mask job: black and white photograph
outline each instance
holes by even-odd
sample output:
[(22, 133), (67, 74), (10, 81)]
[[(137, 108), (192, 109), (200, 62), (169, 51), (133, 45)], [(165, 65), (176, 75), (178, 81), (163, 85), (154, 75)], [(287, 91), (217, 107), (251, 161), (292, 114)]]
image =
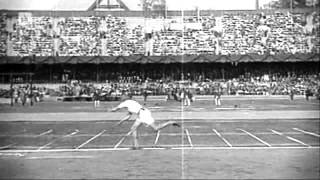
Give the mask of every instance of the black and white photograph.
[(319, 0), (0, 0), (0, 179), (208, 179), (320, 179), (320, 21)]

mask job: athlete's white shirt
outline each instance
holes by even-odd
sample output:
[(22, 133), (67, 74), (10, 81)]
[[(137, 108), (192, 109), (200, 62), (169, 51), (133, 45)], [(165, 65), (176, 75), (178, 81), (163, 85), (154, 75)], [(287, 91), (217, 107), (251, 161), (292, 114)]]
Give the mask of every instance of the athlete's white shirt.
[(125, 101), (119, 104), (118, 107), (119, 108), (127, 108), (129, 112), (138, 114), (141, 109), (142, 108), (143, 108), (139, 103), (133, 100), (125, 100)]
[(127, 108), (130, 113), (133, 113), (138, 114), (136, 121), (144, 123), (148, 125), (149, 125), (153, 124), (155, 120), (153, 118), (151, 115), (151, 112), (146, 108), (142, 108), (144, 107), (137, 102), (133, 100), (126, 100), (118, 105), (118, 108)]

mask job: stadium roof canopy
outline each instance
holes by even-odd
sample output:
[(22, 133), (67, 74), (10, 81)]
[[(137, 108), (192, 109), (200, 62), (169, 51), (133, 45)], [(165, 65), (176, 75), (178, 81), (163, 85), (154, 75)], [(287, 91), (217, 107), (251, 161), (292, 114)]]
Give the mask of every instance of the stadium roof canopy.
[[(85, 11), (89, 9), (94, 3), (99, 1), (93, 0), (0, 0), (0, 9), (13, 10), (46, 10), (51, 11), (58, 10), (56, 11), (65, 10), (72, 10)], [(182, 10), (180, 9), (189, 10), (193, 10), (197, 8), (205, 10), (251, 10), (255, 9), (256, 5), (256, 0), (222, 0), (224, 1), (218, 0), (166, 0), (168, 10)], [(110, 1), (123, 3), (129, 10), (138, 11), (142, 10), (142, 0), (109, 0)], [(260, 7), (271, 0), (259, 0)], [(101, 0), (102, 3), (108, 0)]]
[(264, 55), (249, 54), (247, 55), (233, 55), (229, 56), (225, 55), (185, 55), (183, 59), (179, 56), (146, 56), (142, 55), (128, 56), (47, 56), (49, 57), (41, 56), (35, 56), (37, 57), (29, 56), (21, 57), (13, 56), (9, 57), (5, 56), (0, 57), (0, 64), (85, 64), (101, 64), (105, 63), (122, 64), (132, 63), (139, 64), (147, 64), (158, 63), (162, 64), (179, 63), (241, 63), (264, 62), (270, 63), (273, 62), (319, 62), (319, 54), (293, 54), (271, 55), (266, 54)]

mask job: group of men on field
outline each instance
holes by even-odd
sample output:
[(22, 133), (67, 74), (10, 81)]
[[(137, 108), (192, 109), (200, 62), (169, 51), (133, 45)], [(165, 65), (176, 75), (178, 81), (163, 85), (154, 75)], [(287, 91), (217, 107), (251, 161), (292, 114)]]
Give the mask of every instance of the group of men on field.
[(41, 92), (37, 89), (31, 89), (31, 86), (28, 85), (20, 87), (15, 87), (11, 89), (11, 96), (13, 100), (13, 103), (18, 104), (20, 101), (23, 106), (29, 101), (32, 106), (33, 102), (39, 102), (41, 101), (44, 94), (45, 93)]

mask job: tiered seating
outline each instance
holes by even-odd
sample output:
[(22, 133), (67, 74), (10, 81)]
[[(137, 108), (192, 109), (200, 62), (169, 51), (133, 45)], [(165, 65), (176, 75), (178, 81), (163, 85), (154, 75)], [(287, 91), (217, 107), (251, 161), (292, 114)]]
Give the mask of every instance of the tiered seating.
[[(2, 13), (0, 22), (1, 26), (1, 55), (8, 54), (8, 44), (10, 44), (10, 55), (23, 56), (33, 55), (42, 56), (48, 56), (53, 55), (57, 50), (60, 56), (127, 56), (141, 54), (159, 55), (204, 54), (220, 54), (224, 55), (237, 54), (258, 54), (319, 53), (320, 42), (319, 13), (315, 12), (307, 17), (307, 23), (305, 23), (303, 14), (275, 13), (266, 15), (262, 14), (247, 14), (243, 13), (233, 14), (225, 14), (219, 17), (205, 16), (199, 18), (193, 17), (185, 17), (184, 23), (198, 23), (198, 28), (186, 28), (182, 30), (170, 28), (170, 24), (164, 28), (163, 20), (154, 20), (153, 24), (143, 25), (137, 21), (132, 24), (126, 18), (109, 16), (103, 17), (70, 17), (66, 18), (21, 16), (15, 21), (13, 28), (6, 28), (6, 16)], [(159, 28), (156, 28), (149, 32), (153, 36), (145, 38), (146, 26), (155, 26), (155, 22), (159, 22)], [(171, 19), (173, 21), (178, 21), (180, 17)], [(7, 36), (7, 29), (14, 29), (9, 31), (9, 36)]]
[(100, 18), (96, 17), (72, 17), (68, 18), (64, 18), (58, 22), (58, 27), (61, 33), (59, 40), (60, 40), (59, 53), (62, 56), (95, 56), (101, 54), (101, 45), (99, 29), (98, 28), (100, 24)]
[(20, 56), (27, 56), (31, 55), (42, 56), (49, 56), (53, 55), (53, 42), (52, 21), (52, 17), (27, 17), (23, 16), (18, 18), (18, 20), (14, 26), (14, 30), (11, 34), (9, 39), (12, 43), (13, 49), (13, 55)]
[(7, 35), (8, 35), (6, 27), (7, 28), (6, 24), (7, 22), (7, 15), (5, 14), (0, 14), (0, 56), (2, 56), (6, 55), (7, 51)]

